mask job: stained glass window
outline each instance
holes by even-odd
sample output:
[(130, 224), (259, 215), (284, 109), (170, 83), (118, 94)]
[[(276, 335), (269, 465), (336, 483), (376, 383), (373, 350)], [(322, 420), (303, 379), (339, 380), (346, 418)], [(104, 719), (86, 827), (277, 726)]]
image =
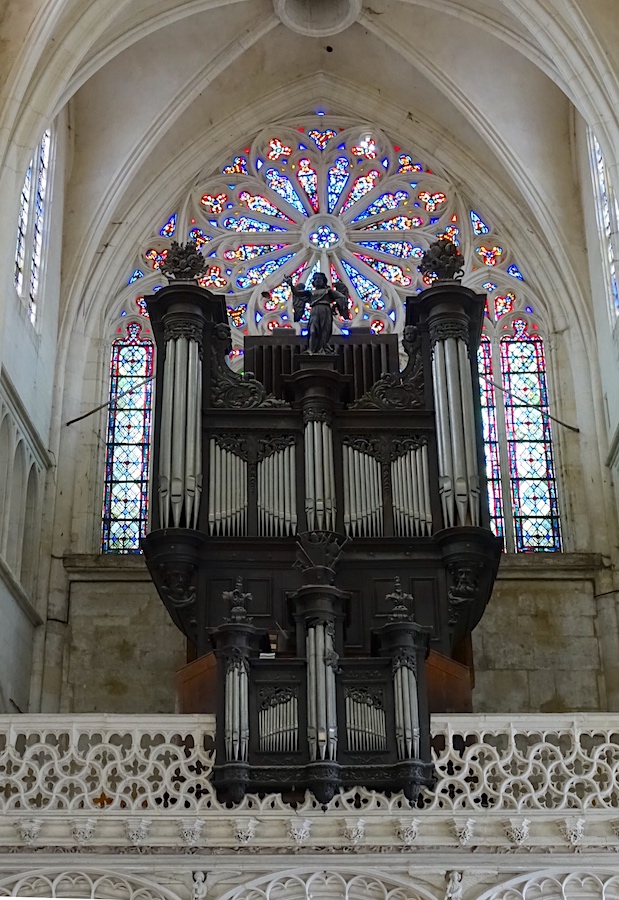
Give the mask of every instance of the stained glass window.
[(605, 269), (609, 306), (614, 314), (619, 315), (619, 290), (617, 269), (619, 258), (619, 210), (617, 200), (608, 175), (601, 147), (593, 132), (589, 132), (592, 157), (592, 171), (594, 183), (597, 219), (602, 245), (603, 264)]
[(26, 303), (31, 321), (35, 322), (41, 274), (46, 206), (46, 197), (48, 189), (51, 134), (49, 130), (44, 133), (34, 157), (27, 170), (20, 198), (15, 258), (14, 281), (18, 293)]
[(147, 381), (153, 374), (154, 345), (152, 341), (141, 337), (142, 326), (136, 322), (127, 324), (125, 336), (114, 341), (112, 345), (110, 377), (110, 400), (106, 452), (102, 551), (116, 553), (136, 553), (140, 551), (139, 540), (146, 532), (148, 504), (148, 482), (149, 472), (152, 381)]
[[(284, 278), (308, 284), (317, 271), (344, 282), (350, 291), (351, 321), (334, 319), (334, 330), (345, 337), (353, 327), (367, 327), (374, 333), (403, 333), (405, 300), (433, 282), (417, 271), (425, 250), (441, 235), (459, 245), (465, 261), (464, 283), (489, 294), (481, 354), (483, 415), (493, 528), (504, 535), (508, 550), (559, 549), (560, 541), (553, 468), (548, 421), (544, 416), (545, 430), (533, 441), (543, 456), (550, 514), (540, 491), (529, 491), (527, 470), (518, 456), (524, 446), (521, 413), (507, 406), (502, 387), (527, 373), (516, 373), (517, 341), (512, 333), (514, 319), (528, 317), (527, 346), (537, 347), (530, 293), (529, 277), (489, 210), (469, 202), (445, 174), (427, 167), (412, 147), (400, 147), (379, 129), (343, 126), (331, 115), (303, 123), (281, 124), (233, 151), (208, 178), (191, 189), (190, 195), (165, 213), (126, 272), (123, 298), (129, 295), (126, 279), (140, 272), (140, 295), (156, 289), (171, 237), (165, 230), (196, 237), (208, 268), (200, 283), (224, 295), (231, 329), (231, 366), (241, 369), (244, 335), (265, 335), (284, 327), (307, 333), (307, 317), (294, 323), (291, 293)], [(514, 337), (502, 367), (501, 337)]]
[[(478, 356), (488, 492), (492, 529), (505, 537), (506, 550), (518, 552), (561, 551), (561, 533), (547, 394), (545, 352), (542, 338), (531, 329), (525, 318), (513, 318), (501, 337), (497, 331), (493, 340), (485, 333), (482, 338)], [(494, 317), (499, 320), (502, 314), (494, 307)]]

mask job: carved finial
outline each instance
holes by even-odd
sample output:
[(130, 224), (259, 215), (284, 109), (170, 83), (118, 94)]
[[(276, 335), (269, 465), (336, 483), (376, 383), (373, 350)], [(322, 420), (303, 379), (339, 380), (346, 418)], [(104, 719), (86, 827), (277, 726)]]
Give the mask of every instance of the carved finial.
[(243, 578), (237, 575), (234, 591), (225, 591), (222, 595), (223, 599), (230, 604), (230, 617), (225, 621), (232, 622), (247, 622), (251, 621), (247, 614), (247, 607), (252, 599), (251, 593), (243, 592)]
[(199, 251), (195, 241), (190, 241), (183, 245), (173, 240), (164, 264), (161, 268), (161, 272), (168, 280), (195, 281), (206, 271), (207, 263)]
[(392, 603), (393, 607), (388, 617), (390, 621), (406, 620), (413, 621), (412, 607), (413, 601), (413, 596), (402, 591), (401, 582), (399, 576), (395, 577), (395, 588), (393, 592), (387, 595), (386, 600)]
[(441, 238), (426, 251), (418, 268), (419, 272), (430, 280), (458, 280), (462, 278), (464, 258), (453, 242), (447, 238)]

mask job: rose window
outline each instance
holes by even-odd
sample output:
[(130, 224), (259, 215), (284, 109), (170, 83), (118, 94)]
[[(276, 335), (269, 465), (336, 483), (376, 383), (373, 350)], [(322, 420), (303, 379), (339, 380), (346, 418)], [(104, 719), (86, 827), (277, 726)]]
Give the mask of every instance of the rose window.
[[(445, 174), (431, 169), (409, 148), (395, 144), (380, 130), (366, 126), (340, 127), (340, 123), (318, 113), (310, 124), (294, 123), (265, 130), (249, 145), (239, 149), (193, 189), (142, 244), (138, 257), (126, 274), (116, 307), (122, 320), (114, 325), (118, 340), (125, 340), (128, 329), (148, 316), (144, 295), (156, 291), (166, 283), (160, 272), (172, 240), (195, 239), (209, 266), (200, 284), (225, 298), (232, 339), (230, 366), (242, 369), (244, 335), (268, 334), (283, 327), (306, 333), (307, 321), (293, 323), (292, 298), (284, 277), (310, 285), (314, 272), (323, 271), (330, 281), (342, 280), (349, 289), (352, 319), (335, 319), (335, 333), (348, 334), (351, 328), (368, 328), (375, 334), (403, 331), (405, 299), (432, 283), (432, 276), (421, 277), (416, 268), (425, 250), (441, 235), (458, 244), (465, 258), (463, 283), (488, 296), (479, 356), (482, 422), (486, 453), (488, 492), (493, 530), (504, 535), (508, 551), (560, 550), (561, 536), (548, 407), (549, 403), (540, 304), (505, 239), (482, 209), (474, 210)], [(140, 485), (147, 484), (148, 448), (118, 483), (114, 474), (106, 497), (120, 496), (117, 509), (106, 502), (105, 521), (133, 528), (128, 506)], [(135, 513), (134, 537), (117, 552), (137, 552), (141, 521)], [(118, 389), (112, 357), (111, 397)]]
[(233, 342), (232, 364), (240, 365), (244, 334), (267, 334), (280, 327), (304, 331), (307, 323), (293, 323), (291, 292), (283, 278), (310, 285), (314, 272), (323, 271), (331, 281), (340, 279), (349, 287), (352, 319), (335, 321), (335, 330), (347, 335), (351, 327), (366, 327), (376, 334), (402, 330), (405, 297), (426, 287), (416, 268), (424, 252), (438, 236), (446, 236), (462, 247), (467, 263), (465, 283), (475, 271), (511, 276), (505, 280), (522, 279), (521, 272), (478, 213), (469, 210), (444, 176), (431, 170), (408, 148), (397, 146), (379, 129), (341, 127), (337, 122), (317, 114), (313, 124), (281, 127), (262, 132), (252, 144), (238, 150), (189, 197), (182, 213), (172, 215), (141, 253), (141, 264), (132, 277), (158, 272), (165, 259), (170, 240), (195, 239), (210, 265), (200, 284), (225, 296)]

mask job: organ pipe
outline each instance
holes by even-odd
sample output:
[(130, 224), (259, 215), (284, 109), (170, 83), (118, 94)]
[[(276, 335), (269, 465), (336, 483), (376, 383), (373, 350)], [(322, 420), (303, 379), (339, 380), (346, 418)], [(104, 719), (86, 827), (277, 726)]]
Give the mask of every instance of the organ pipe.
[(169, 337), (166, 341), (160, 436), (159, 471), (159, 496), (160, 524), (162, 528), (179, 527), (196, 528), (197, 524), (202, 486), (201, 395), (202, 374), (198, 340), (183, 335)]
[(480, 525), (480, 496), (479, 475), (477, 467), (475, 424), (473, 401), (473, 386), (467, 344), (462, 338), (449, 336), (434, 343), (432, 362), (438, 450), (439, 478), (444, 524), (448, 527), (459, 525)]
[(395, 534), (408, 537), (428, 535), (432, 533), (432, 518), (429, 476), (428, 449), (426, 442), (408, 450), (391, 463), (392, 498)]
[(316, 623), (308, 628), (306, 637), (308, 708), (308, 717), (307, 734), (311, 761), (322, 760), (335, 760), (337, 752), (336, 684), (333, 663), (336, 658), (331, 630), (328, 624)]

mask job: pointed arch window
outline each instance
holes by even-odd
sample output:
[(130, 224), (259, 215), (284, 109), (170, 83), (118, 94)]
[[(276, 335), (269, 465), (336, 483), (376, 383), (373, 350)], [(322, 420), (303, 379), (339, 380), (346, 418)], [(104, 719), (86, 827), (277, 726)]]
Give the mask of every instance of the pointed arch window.
[(142, 324), (131, 321), (126, 327), (124, 336), (113, 341), (110, 372), (110, 398), (107, 430), (102, 548), (103, 552), (136, 553), (140, 551), (140, 539), (146, 533), (148, 510), (148, 487), (150, 456), (150, 438), (152, 403), (152, 382), (154, 355), (154, 341), (141, 336)]
[[(346, 337), (351, 327), (369, 327), (374, 334), (402, 333), (406, 298), (432, 284), (433, 276), (420, 274), (417, 267), (427, 247), (441, 236), (459, 245), (466, 263), (463, 283), (490, 296), (485, 330), (480, 350), (482, 405), (493, 530), (503, 535), (509, 551), (561, 550), (561, 540), (547, 403), (544, 349), (532, 314), (536, 301), (507, 238), (482, 214), (474, 210), (444, 174), (418, 157), (414, 148), (398, 146), (379, 128), (345, 125), (321, 114), (315, 121), (287, 123), (260, 134), (192, 188), (146, 235), (119, 287), (119, 297), (135, 317), (144, 295), (160, 288), (161, 270), (173, 240), (193, 239), (209, 264), (200, 284), (225, 295), (232, 340), (231, 367), (241, 369), (245, 336), (266, 335), (282, 327), (306, 334), (307, 321), (294, 322), (289, 280), (308, 283), (319, 269), (347, 285), (351, 299), (351, 320), (335, 320), (334, 330)], [(516, 317), (527, 323), (523, 332), (513, 332)], [(516, 401), (522, 394), (531, 406)]]
[(595, 206), (602, 251), (602, 256), (609, 308), (613, 316), (619, 315), (619, 205), (609, 177), (601, 147), (594, 133), (590, 129), (589, 139)]
[(488, 327), (482, 338), (478, 355), (489, 506), (493, 531), (504, 537), (506, 550), (513, 552), (561, 551), (561, 534), (550, 422), (548, 415), (548, 399), (545, 354), (543, 340), (525, 318), (515, 317), (508, 323), (502, 324), (501, 333)]
[(51, 131), (47, 130), (43, 135), (26, 173), (20, 199), (14, 269), (14, 283), (18, 294), (27, 306), (30, 319), (35, 323), (43, 260), (45, 224), (50, 171)]

